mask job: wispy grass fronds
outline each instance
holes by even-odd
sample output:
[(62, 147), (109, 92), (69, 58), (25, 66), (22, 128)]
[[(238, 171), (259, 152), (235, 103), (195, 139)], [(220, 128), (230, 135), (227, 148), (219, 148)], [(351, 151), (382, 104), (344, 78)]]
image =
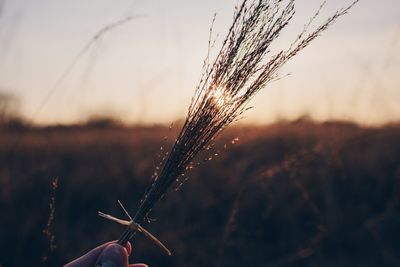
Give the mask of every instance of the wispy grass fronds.
[[(254, 95), (271, 81), (277, 78), (279, 69), (289, 60), (296, 55), (338, 19), (349, 11), (359, 0), (354, 1), (351, 5), (336, 12), (323, 23), (310, 32), (310, 28), (318, 16), (323, 5), (305, 26), (303, 30), (287, 48), (273, 53), (271, 47), (292, 19), (295, 13), (295, 0), (258, 0), (252, 1), (244, 0), (235, 10), (233, 22), (213, 63), (209, 63), (209, 53), (206, 59), (203, 68), (202, 76), (191, 102), (185, 122), (162, 168), (142, 201), (133, 221), (140, 224), (159, 199), (165, 194), (172, 184), (179, 180), (188, 169), (195, 156), (204, 149), (211, 140), (228, 125), (236, 120), (248, 109), (247, 105)], [(135, 234), (128, 228), (118, 241), (124, 243)]]
[(56, 248), (55, 240), (55, 236), (52, 230), (54, 221), (55, 220), (56, 202), (56, 193), (58, 188), (58, 184), (59, 182), (58, 178), (56, 178), (52, 181), (51, 186), (51, 197), (49, 205), (49, 216), (46, 224), (46, 228), (42, 231), (48, 241), (49, 246), (47, 251), (46, 252), (42, 257), (42, 262), (46, 262), (48, 258), (50, 253), (54, 251)]

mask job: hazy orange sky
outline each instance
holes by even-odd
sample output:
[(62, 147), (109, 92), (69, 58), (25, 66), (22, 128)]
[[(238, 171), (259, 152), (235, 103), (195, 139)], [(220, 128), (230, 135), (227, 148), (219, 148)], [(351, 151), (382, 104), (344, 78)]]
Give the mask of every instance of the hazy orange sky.
[[(20, 111), (27, 117), (41, 123), (65, 123), (83, 119), (95, 113), (104, 112), (120, 116), (128, 122), (152, 123), (157, 122), (168, 123), (184, 117), (192, 95), (200, 75), (202, 61), (206, 53), (209, 29), (214, 12), (217, 16), (214, 31), (220, 34), (217, 40), (217, 48), (232, 20), (233, 8), (237, 1), (220, 0), (178, 1), (84, 0), (55, 1), (51, 0), (4, 0), (0, 20), (0, 92), (10, 92), (20, 99)], [(320, 120), (331, 119), (355, 120), (365, 124), (377, 124), (400, 120), (400, 0), (361, 0), (359, 4), (284, 68), (281, 73), (291, 75), (268, 86), (256, 96), (244, 122), (268, 123), (278, 118), (294, 118), (306, 113)], [(104, 35), (84, 55), (55, 92), (45, 103), (42, 109), (38, 109), (59, 77), (96, 32), (103, 27), (128, 15), (141, 15), (136, 19), (123, 25)], [(298, 0), (296, 18), (279, 42), (279, 46), (288, 45), (322, 1), (318, 0)], [(329, 0), (320, 17), (325, 19), (337, 9), (351, 2), (344, 0)]]

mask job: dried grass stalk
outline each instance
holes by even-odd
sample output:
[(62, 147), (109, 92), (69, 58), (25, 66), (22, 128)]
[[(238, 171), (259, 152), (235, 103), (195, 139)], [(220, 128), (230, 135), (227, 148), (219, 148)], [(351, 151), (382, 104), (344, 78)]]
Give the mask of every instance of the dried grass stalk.
[[(209, 62), (211, 41), (209, 41), (209, 53), (204, 62), (202, 76), (191, 102), (185, 122), (160, 172), (145, 195), (133, 219), (131, 224), (141, 224), (154, 206), (174, 183), (180, 180), (189, 168), (192, 161), (197, 154), (206, 148), (207, 144), (228, 125), (238, 119), (248, 109), (247, 105), (254, 95), (271, 81), (277, 78), (279, 69), (290, 59), (307, 46), (340, 17), (348, 12), (359, 0), (355, 1), (347, 7), (337, 11), (323, 23), (310, 32), (310, 28), (324, 4), (321, 7), (305, 26), (303, 30), (288, 48), (273, 53), (270, 49), (272, 44), (277, 40), (283, 30), (292, 19), (295, 13), (295, 0), (258, 0), (252, 1), (244, 0), (235, 10), (233, 22), (219, 52), (211, 65)], [(132, 238), (135, 232), (132, 227), (128, 227), (118, 241), (122, 245)]]

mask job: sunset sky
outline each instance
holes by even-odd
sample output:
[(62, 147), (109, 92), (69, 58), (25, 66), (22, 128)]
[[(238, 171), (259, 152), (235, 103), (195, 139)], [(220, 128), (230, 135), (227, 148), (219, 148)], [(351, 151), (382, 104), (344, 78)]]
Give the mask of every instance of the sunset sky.
[[(184, 117), (201, 72), (202, 61), (206, 54), (209, 30), (213, 14), (217, 14), (214, 31), (219, 34), (216, 43), (216, 50), (232, 21), (233, 8), (238, 1), (218, 0), (151, 0), (147, 1), (118, 0), (67, 0), (0, 0), (2, 4), (0, 19), (0, 92), (11, 93), (19, 99), (19, 111), (27, 118), (39, 123), (66, 123), (82, 120), (93, 114), (105, 113), (120, 117), (130, 123), (168, 123)], [(282, 69), (281, 75), (292, 74), (269, 85), (251, 102), (255, 109), (249, 110), (245, 123), (269, 123), (277, 119), (292, 119), (306, 113), (319, 120), (334, 119), (354, 120), (363, 124), (378, 124), (400, 120), (400, 0), (361, 0), (358, 5)], [(279, 46), (287, 47), (320, 4), (322, 0), (298, 0), (296, 5), (297, 15), (279, 42)], [(103, 27), (129, 15), (138, 15), (136, 19), (122, 25), (103, 35), (80, 59), (70, 73), (50, 97), (46, 97), (62, 74), (91, 38)], [(347, 0), (328, 0), (320, 21), (351, 2)]]

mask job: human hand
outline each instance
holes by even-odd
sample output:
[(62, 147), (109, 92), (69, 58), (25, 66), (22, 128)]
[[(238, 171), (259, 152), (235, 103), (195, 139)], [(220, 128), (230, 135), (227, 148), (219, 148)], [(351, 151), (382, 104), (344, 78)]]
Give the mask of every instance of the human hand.
[(128, 242), (124, 247), (114, 242), (109, 242), (95, 248), (84, 255), (71, 262), (63, 266), (66, 267), (127, 267), (149, 267), (144, 264), (128, 264), (128, 257), (132, 251), (132, 245)]

